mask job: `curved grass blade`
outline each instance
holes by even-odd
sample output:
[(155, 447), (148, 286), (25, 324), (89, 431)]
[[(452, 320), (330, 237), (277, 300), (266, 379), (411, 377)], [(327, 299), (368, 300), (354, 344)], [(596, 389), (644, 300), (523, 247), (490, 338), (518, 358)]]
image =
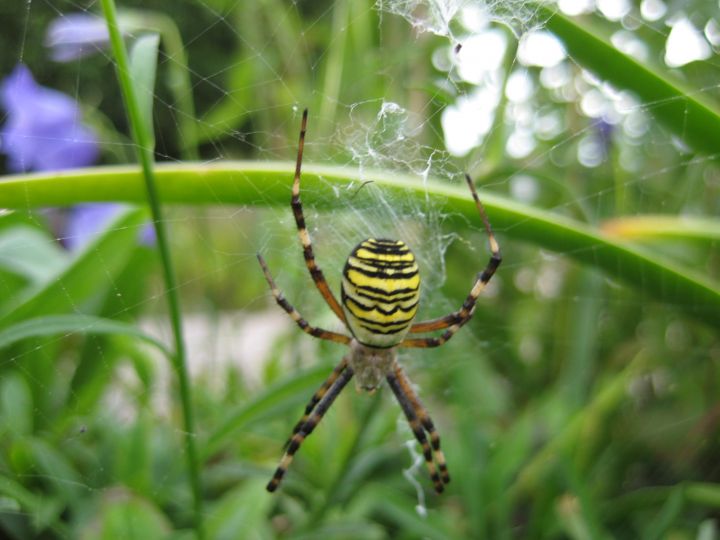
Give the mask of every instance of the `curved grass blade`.
[[(720, 288), (705, 277), (634, 245), (620, 241), (586, 225), (547, 211), (521, 204), (504, 197), (484, 192), (481, 197), (496, 230), (506, 236), (532, 243), (601, 269), (608, 275), (638, 289), (654, 300), (671, 304), (710, 324), (720, 325)], [(288, 162), (220, 162), (212, 164), (166, 164), (156, 166), (159, 193), (163, 202), (189, 204), (229, 204), (259, 206), (286, 206), (290, 197), (289, 173), (294, 166)], [(64, 205), (88, 201), (145, 201), (142, 173), (135, 167), (124, 166), (86, 169), (59, 173), (9, 176), (0, 184), (0, 198), (6, 207), (26, 208), (30, 206)], [(428, 196), (442, 202), (442, 208), (457, 226), (482, 226), (473, 203), (464, 189), (433, 181), (421, 185), (411, 177), (383, 172), (359, 171), (340, 167), (308, 166), (303, 171), (304, 188), (313, 193), (313, 203), (318, 209), (335, 208), (339, 197), (351, 195), (347, 188), (371, 180), (393, 195), (423, 199)]]
[(61, 270), (70, 258), (70, 254), (59, 245), (57, 241), (45, 232), (37, 228), (26, 225), (19, 225), (3, 230), (0, 236), (0, 269), (19, 275), (26, 279), (32, 284), (36, 285), (46, 281)]
[(622, 216), (601, 223), (601, 230), (610, 236), (622, 239), (647, 240), (655, 239), (676, 240), (686, 242), (698, 240), (707, 241), (720, 241), (720, 220), (716, 219), (684, 216), (659, 215)]
[(130, 52), (130, 71), (136, 91), (139, 111), (139, 119), (143, 125), (143, 129), (146, 133), (151, 147), (155, 147), (153, 124), (153, 113), (154, 91), (160, 38), (158, 34), (148, 34), (140, 37), (135, 41)]
[(68, 315), (61, 315), (38, 317), (14, 324), (0, 331), (0, 349), (6, 348), (22, 340), (33, 337), (69, 336), (74, 334), (113, 335), (123, 335), (139, 339), (155, 347), (170, 359), (171, 353), (164, 344), (155, 338), (141, 331), (134, 325), (115, 320), (86, 315), (70, 314)]
[[(0, 315), (0, 328), (25, 319), (42, 315), (76, 312), (83, 303), (105, 287), (113, 277), (117, 277), (126, 264), (137, 244), (138, 232), (147, 218), (146, 212), (138, 209), (128, 209), (115, 218), (95, 241), (91, 243), (57, 274), (36, 286), (31, 287), (24, 293), (6, 304)], [(102, 265), (102, 271), (98, 271), (98, 260)]]
[(703, 90), (684, 87), (681, 83), (617, 50), (614, 46), (580, 23), (557, 12), (549, 7), (538, 5), (538, 11), (547, 28), (561, 40), (574, 61), (616, 87), (632, 91), (643, 103), (646, 109), (668, 129), (698, 152), (709, 154), (720, 154), (720, 111), (716, 105), (702, 95)]
[(69, 537), (70, 533), (60, 517), (64, 509), (64, 504), (60, 499), (41, 495), (35, 493), (16, 481), (0, 474), (0, 493), (4, 499), (5, 511), (7, 511), (8, 502), (11, 501), (18, 505), (18, 509), (33, 516), (33, 529), (39, 533), (48, 528), (52, 530), (60, 537)]
[(233, 436), (241, 429), (254, 422), (270, 418), (277, 418), (280, 412), (286, 410), (290, 407), (299, 407), (306, 399), (306, 395), (313, 392), (326, 377), (331, 368), (325, 365), (320, 365), (301, 373), (297, 373), (268, 387), (232, 411), (221, 425), (215, 428), (204, 447), (204, 453), (201, 459), (207, 459), (220, 449), (225, 440)]

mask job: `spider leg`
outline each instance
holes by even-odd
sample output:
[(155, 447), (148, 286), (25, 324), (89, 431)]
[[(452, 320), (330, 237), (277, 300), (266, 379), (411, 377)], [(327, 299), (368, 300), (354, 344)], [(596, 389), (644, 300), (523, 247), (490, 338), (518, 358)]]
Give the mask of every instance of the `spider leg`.
[(281, 482), (284, 475), (291, 463), (295, 454), (307, 436), (309, 436), (337, 397), (353, 376), (354, 372), (352, 368), (346, 367), (331, 385), (325, 394), (321, 399), (309, 417), (302, 426), (291, 438), (284, 455), (279, 464), (272, 478), (265, 488), (270, 492), (274, 492)]
[(264, 259), (258, 252), (257, 257), (273, 295), (278, 305), (284, 309), (303, 331), (315, 337), (339, 343), (348, 344), (351, 342), (351, 338), (343, 334), (325, 330), (321, 328), (311, 326), (291, 304), (287, 300), (276, 285)]
[(471, 178), (466, 173), (466, 179), (487, 234), (491, 252), (491, 256), (484, 270), (477, 274), (475, 281), (471, 290), (460, 309), (446, 316), (432, 320), (415, 323), (410, 327), (409, 332), (418, 333), (446, 329), (444, 333), (438, 337), (407, 339), (400, 344), (404, 347), (419, 348), (437, 347), (445, 343), (465, 324), (469, 321), (473, 314), (477, 300), (494, 274), (501, 262), (502, 258), (499, 245), (495, 237), (483, 206), (479, 198)]
[[(433, 451), (430, 444), (427, 439), (423, 423), (419, 418), (411, 399), (406, 393), (404, 386), (398, 378), (397, 373), (400, 368), (396, 366), (395, 371), (387, 374), (386, 378), (402, 409), (409, 423), (415, 437), (422, 447), (423, 455), (436, 491), (438, 493), (444, 492), (444, 481), (438, 473), (437, 469), (433, 460)], [(447, 474), (446, 467), (444, 467), (444, 456), (441, 462), (436, 453), (436, 458), (439, 464), (442, 463), (445, 470), (445, 474)], [(439, 438), (438, 440), (438, 451), (439, 449)]]
[(328, 390), (346, 368), (348, 364), (347, 358), (343, 358), (341, 362), (334, 368), (332, 372), (312, 397), (306, 406), (304, 414), (294, 427), (290, 437), (286, 442), (284, 446), (286, 449), (290, 444), (292, 438), (302, 427), (306, 423), (315, 407), (325, 395)]
[(298, 230), (298, 236), (303, 248), (304, 259), (309, 272), (318, 290), (328, 305), (339, 319), (345, 323), (345, 315), (338, 301), (331, 291), (322, 271), (316, 262), (310, 236), (307, 230), (300, 197), (300, 189), (301, 169), (307, 123), (308, 110), (306, 108), (303, 112), (294, 179), (292, 191), (291, 205)]
[(428, 413), (411, 385), (410, 381), (399, 365), (395, 365), (395, 375), (402, 389), (413, 408), (423, 427), (430, 437), (430, 441), (440, 473), (441, 478), (444, 484), (450, 483), (450, 477), (447, 468), (445, 457), (440, 447), (440, 438)]

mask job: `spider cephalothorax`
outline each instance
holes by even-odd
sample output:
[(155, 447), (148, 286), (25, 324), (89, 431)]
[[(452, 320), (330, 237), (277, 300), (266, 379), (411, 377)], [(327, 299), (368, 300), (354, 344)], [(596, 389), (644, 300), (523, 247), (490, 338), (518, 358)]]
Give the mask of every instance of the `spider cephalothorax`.
[[(310, 237), (306, 228), (300, 197), (301, 166), (307, 121), (307, 109), (303, 115), (291, 203), (307, 267), (316, 286), (328, 305), (349, 331), (351, 336), (311, 326), (285, 298), (276, 285), (262, 256), (258, 254), (258, 259), (276, 301), (293, 319), (303, 331), (315, 337), (347, 345), (351, 348), (311, 399), (286, 446), (286, 451), (267, 488), (271, 492), (276, 490), (300, 445), (313, 430), (339, 394), (354, 376), (360, 390), (375, 391), (383, 379), (387, 381), (405, 415), (416, 438), (422, 447), (425, 460), (436, 491), (440, 493), (450, 480), (439, 438), (432, 421), (397, 361), (397, 349), (401, 347), (414, 348), (436, 347), (445, 343), (472, 317), (477, 299), (501, 262), (500, 250), (470, 177), (466, 175), (466, 180), (489, 239), (491, 258), (484, 270), (477, 274), (472, 288), (460, 309), (441, 318), (413, 323), (419, 301), (420, 279), (415, 258), (407, 245), (399, 240), (367, 239), (356, 246), (348, 258), (342, 275), (341, 304), (331, 292), (322, 272), (316, 263)], [(424, 333), (443, 330), (439, 337), (407, 338), (407, 333)]]

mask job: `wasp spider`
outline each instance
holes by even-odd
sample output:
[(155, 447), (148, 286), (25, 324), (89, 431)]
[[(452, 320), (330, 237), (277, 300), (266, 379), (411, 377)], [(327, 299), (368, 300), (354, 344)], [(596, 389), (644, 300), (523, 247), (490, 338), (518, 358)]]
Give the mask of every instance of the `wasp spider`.
[[(314, 429), (342, 390), (354, 376), (358, 389), (373, 392), (383, 380), (387, 381), (409, 423), (414, 435), (420, 444), (435, 490), (440, 494), (450, 479), (438, 434), (431, 419), (397, 360), (397, 349), (437, 347), (447, 342), (473, 315), (478, 298), (501, 262), (500, 249), (470, 177), (466, 174), (466, 179), (489, 239), (491, 257), (485, 269), (478, 273), (471, 290), (460, 309), (441, 318), (413, 323), (418, 304), (420, 281), (416, 260), (408, 246), (400, 240), (368, 239), (357, 245), (349, 255), (343, 271), (340, 303), (334, 296), (316, 262), (310, 237), (306, 227), (300, 197), (301, 168), (307, 121), (307, 109), (302, 119), (291, 204), (307, 268), (317, 288), (333, 312), (344, 324), (350, 335), (329, 331), (310, 325), (288, 301), (276, 285), (262, 256), (258, 253), (258, 259), (276, 302), (287, 312), (303, 331), (315, 337), (347, 345), (349, 350), (327, 379), (311, 398), (286, 445), (286, 451), (266, 489), (271, 492), (277, 489), (295, 454), (304, 440)], [(437, 337), (407, 338), (406, 334), (426, 333), (440, 330), (445, 331)]]

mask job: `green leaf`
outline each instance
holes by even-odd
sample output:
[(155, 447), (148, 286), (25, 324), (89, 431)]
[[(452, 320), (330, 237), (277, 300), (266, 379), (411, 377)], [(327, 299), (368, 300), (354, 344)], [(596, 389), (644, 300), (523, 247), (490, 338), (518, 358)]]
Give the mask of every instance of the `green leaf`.
[[(600, 269), (608, 276), (635, 287), (656, 301), (670, 304), (710, 324), (720, 325), (720, 289), (706, 277), (637, 246), (612, 238), (585, 224), (496, 195), (482, 192), (481, 197), (494, 227), (502, 236), (530, 242)], [(156, 167), (159, 194), (164, 201), (186, 204), (240, 204), (264, 207), (288, 205), (293, 164), (285, 162), (220, 162), (212, 164), (164, 164)], [(136, 167), (104, 167), (46, 175), (13, 176), (0, 183), (0, 196), (6, 207), (22, 207), (104, 200), (144, 201), (145, 193), (142, 174)], [(413, 178), (393, 173), (357, 170), (338, 167), (308, 166), (303, 169), (303, 187), (314, 196), (312, 203), (320, 210), (334, 207), (349, 185), (370, 180), (397, 197), (436, 198), (450, 218), (448, 222), (460, 227), (468, 227), (468, 222), (481, 229), (482, 224), (466, 188), (453, 186), (430, 180), (421, 184)]]
[(37, 228), (24, 225), (19, 225), (6, 230), (0, 237), (0, 267), (23, 276), (31, 282), (36, 283), (47, 281), (54, 275), (58, 273), (67, 262), (70, 255), (62, 249), (55, 240)]
[(264, 489), (265, 480), (255, 479), (246, 482), (241, 486), (224, 495), (220, 500), (209, 512), (209, 518), (207, 522), (207, 529), (210, 538), (218, 540), (230, 540), (240, 538), (250, 540), (261, 540), (274, 538), (266, 516), (273, 502), (272, 496), (266, 493)]
[(25, 378), (16, 373), (12, 372), (4, 375), (0, 385), (0, 413), (2, 418), (3, 432), (7, 428), (12, 435), (28, 435), (32, 433), (33, 427), (33, 409), (34, 411), (32, 392), (25, 379)]
[(159, 44), (160, 39), (157, 33), (143, 35), (135, 41), (130, 52), (130, 69), (132, 81), (137, 99), (141, 122), (152, 148), (154, 144), (153, 113), (154, 92)]
[(86, 315), (58, 315), (33, 318), (17, 323), (0, 331), (0, 349), (6, 348), (22, 340), (32, 337), (67, 336), (74, 334), (115, 335), (125, 335), (142, 340), (152, 345), (169, 357), (170, 353), (163, 343), (151, 336), (143, 332), (133, 325), (119, 321)]
[(171, 528), (168, 518), (150, 501), (133, 495), (123, 490), (117, 489), (104, 499), (98, 518), (99, 523), (94, 523), (81, 534), (81, 538), (86, 539), (114, 540), (120, 538), (130, 540), (153, 539), (160, 539), (169, 537)]
[(44, 439), (36, 438), (28, 438), (26, 440), (33, 467), (33, 473), (38, 475), (51, 486), (51, 491), (69, 505), (81, 505), (82, 495), (87, 495), (86, 485), (81, 475), (74, 467), (66, 455), (62, 453), (60, 449), (52, 445)]
[(49, 497), (45, 495), (37, 495), (23, 486), (23, 485), (8, 477), (0, 475), (0, 494), (16, 502), (19, 507), (25, 512), (32, 516), (33, 530), (40, 532), (48, 527), (52, 527), (56, 532), (65, 532), (59, 537), (68, 537), (68, 532), (58, 524), (60, 515), (64, 506), (60, 500), (56, 498)]
[(297, 373), (267, 388), (237, 408), (214, 430), (205, 446), (205, 458), (209, 457), (220, 448), (224, 441), (252, 422), (258, 421), (269, 418), (278, 417), (279, 413), (307, 399), (328, 375), (332, 368), (325, 366), (318, 366), (302, 373)]
[(687, 484), (685, 488), (685, 495), (688, 500), (697, 503), (706, 505), (717, 508), (720, 508), (720, 484), (716, 483), (709, 483), (693, 482)]
[(613, 45), (579, 22), (569, 18), (549, 7), (537, 6), (542, 19), (546, 20), (546, 27), (561, 40), (574, 62), (594, 73), (599, 77), (619, 88), (631, 91), (647, 106), (647, 110), (668, 129), (698, 152), (716, 154), (720, 152), (720, 112), (716, 104), (703, 98), (701, 92), (683, 85), (669, 76), (641, 63), (616, 49)]
[(152, 473), (152, 424), (148, 414), (143, 412), (135, 423), (125, 431), (119, 441), (113, 475), (118, 481), (132, 489), (136, 493), (151, 496), (154, 490), (151, 477)]
[(453, 538), (452, 533), (444, 528), (444, 524), (439, 521), (445, 516), (432, 512), (422, 518), (418, 515), (419, 505), (414, 508), (401, 498), (399, 493), (389, 491), (381, 486), (375, 486), (364, 490), (364, 497), (368, 497), (369, 494), (375, 492), (375, 512), (383, 521), (387, 521), (408, 534), (413, 538), (423, 538), (435, 540), (443, 540)]
[(109, 285), (124, 267), (128, 259), (137, 245), (137, 237), (139, 228), (146, 218), (146, 212), (136, 209), (128, 209), (116, 217), (96, 240), (90, 243), (58, 273), (38, 286), (30, 288), (6, 305), (0, 313), (0, 327), (9, 325), (15, 322), (40, 315), (77, 312), (84, 303)]
[(655, 215), (640, 215), (619, 217), (603, 222), (600, 227), (604, 233), (622, 239), (646, 240), (653, 239), (671, 239), (686, 242), (695, 240), (714, 241), (720, 240), (720, 220), (711, 218), (702, 218), (687, 216)]
[(581, 504), (575, 495), (565, 494), (557, 500), (555, 510), (561, 527), (567, 536), (574, 540), (591, 540), (593, 536), (586, 518), (583, 513)]
[(682, 485), (677, 485), (670, 493), (667, 499), (652, 520), (648, 528), (644, 530), (643, 538), (647, 540), (652, 540), (666, 538), (672, 526), (677, 522), (682, 520), (681, 515), (685, 501), (684, 490)]

